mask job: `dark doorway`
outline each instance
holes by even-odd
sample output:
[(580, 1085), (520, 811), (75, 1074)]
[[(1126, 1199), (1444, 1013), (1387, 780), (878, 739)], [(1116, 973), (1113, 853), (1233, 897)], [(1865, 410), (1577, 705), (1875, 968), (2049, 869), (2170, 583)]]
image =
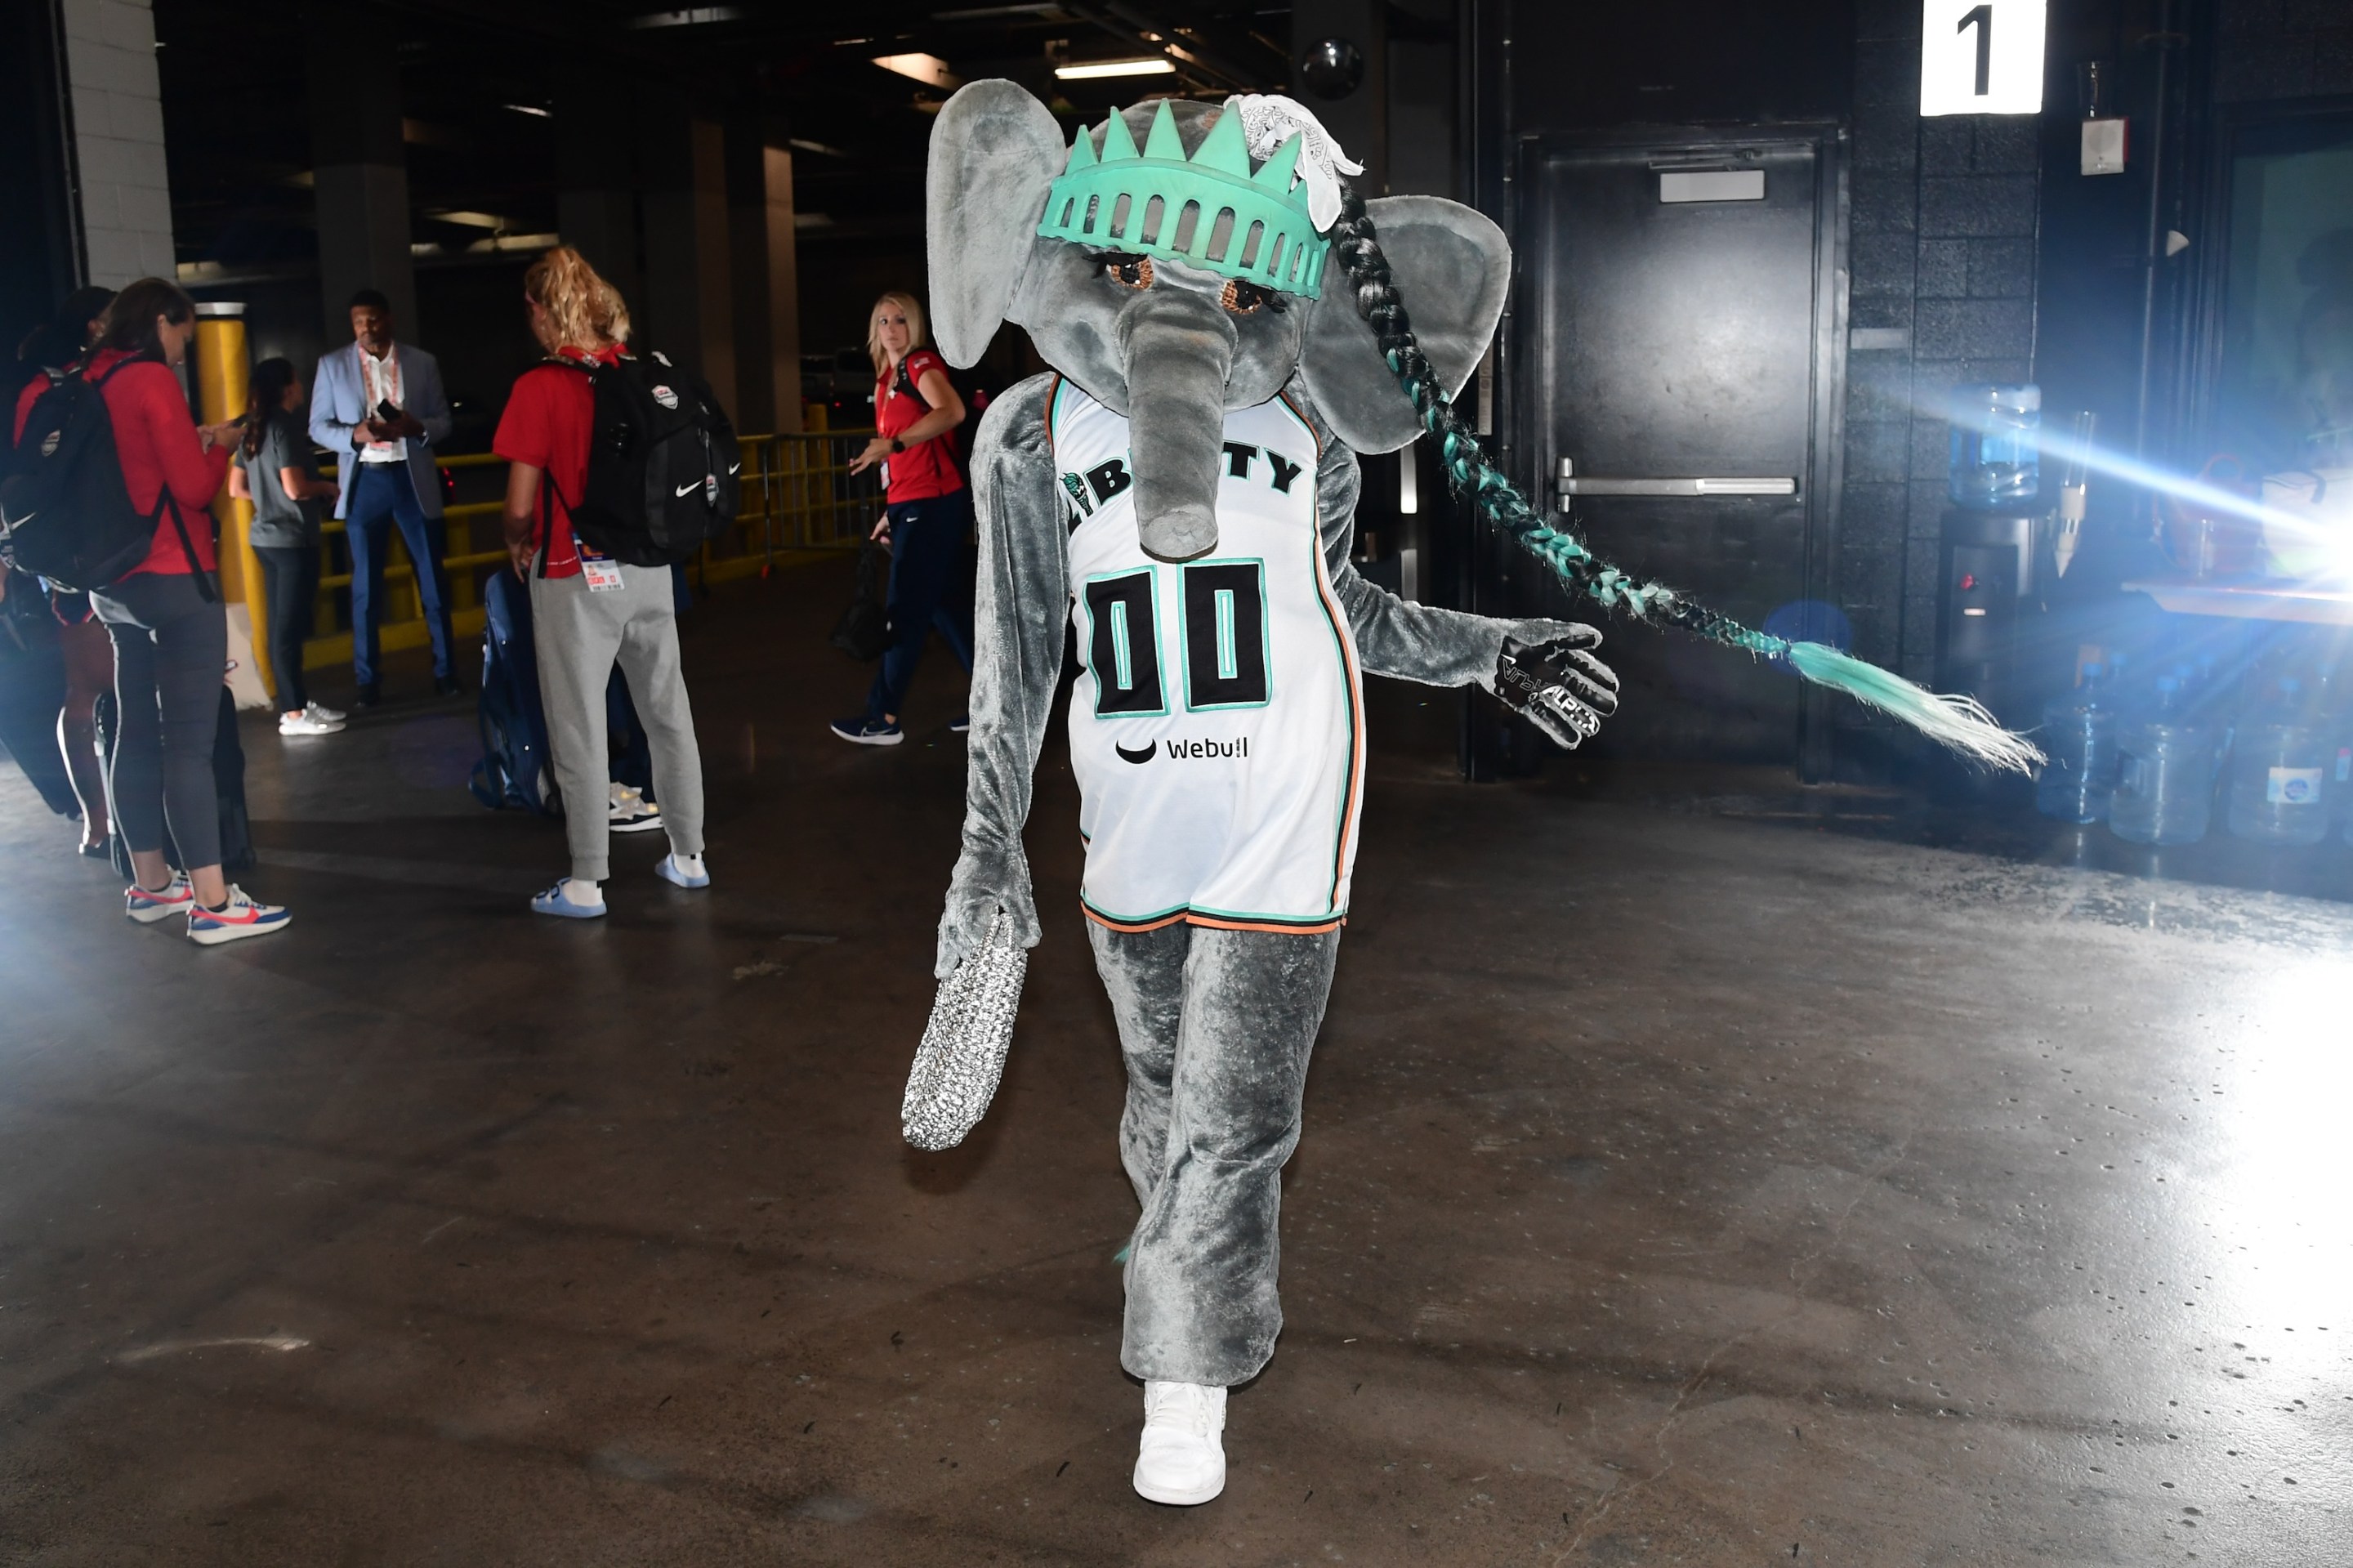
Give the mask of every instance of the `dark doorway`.
[[(1606, 560), (1696, 594), (1748, 625), (1782, 627), (1809, 601), (1830, 601), (1844, 311), (1838, 138), (1834, 131), (1776, 128), (1768, 134), (1675, 131), (1638, 141), (1535, 143), (1525, 164), (1529, 199), (1517, 244), (1526, 262), (1514, 331), (1522, 445), (1550, 508), (1571, 504), (1573, 525)], [(1605, 655), (1627, 680), (1628, 701), (1596, 745), (1606, 755), (1801, 764), (1810, 779), (1828, 774), (1828, 730), (1792, 674), (1727, 650), (1621, 623)], [(1546, 587), (1555, 611), (1569, 609), (1563, 593)]]

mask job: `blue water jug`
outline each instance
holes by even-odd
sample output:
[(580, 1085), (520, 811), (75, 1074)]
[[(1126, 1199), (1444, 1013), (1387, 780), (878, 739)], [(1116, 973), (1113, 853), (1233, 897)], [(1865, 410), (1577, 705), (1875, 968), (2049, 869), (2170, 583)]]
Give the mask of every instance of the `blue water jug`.
[(2239, 726), (2232, 766), (2227, 822), (2232, 835), (2261, 843), (2289, 846), (2317, 845), (2327, 834), (2331, 815), (2335, 756), (2323, 721), (2303, 699), (2300, 683), (2292, 678), (2278, 681), (2265, 704)]
[(2214, 733), (2186, 712), (2179, 682), (2170, 675), (2158, 678), (2151, 698), (2117, 731), (2119, 768), (2109, 812), (2110, 832), (2127, 842), (2161, 847), (2201, 841), (2209, 829), (2215, 780)]
[(1948, 494), (1957, 504), (1979, 509), (2004, 509), (2036, 499), (2039, 492), (2039, 454), (2040, 388), (2035, 384), (1960, 386), (1950, 393)]
[(2099, 821), (2107, 815), (2117, 770), (2117, 715), (2104, 698), (2105, 665), (2095, 662), (2084, 667), (2082, 686), (2053, 700), (2044, 708), (2041, 742), (2049, 760), (2037, 784), (2036, 802), (2039, 812), (2060, 821), (2082, 824)]

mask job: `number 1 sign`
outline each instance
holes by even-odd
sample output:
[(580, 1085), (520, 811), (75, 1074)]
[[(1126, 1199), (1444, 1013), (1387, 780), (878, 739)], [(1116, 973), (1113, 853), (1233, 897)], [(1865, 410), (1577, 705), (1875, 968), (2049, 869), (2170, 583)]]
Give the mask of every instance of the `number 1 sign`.
[(2042, 91), (2046, 0), (1924, 0), (1920, 113), (1925, 116), (1979, 113), (2030, 114), (2041, 112)]

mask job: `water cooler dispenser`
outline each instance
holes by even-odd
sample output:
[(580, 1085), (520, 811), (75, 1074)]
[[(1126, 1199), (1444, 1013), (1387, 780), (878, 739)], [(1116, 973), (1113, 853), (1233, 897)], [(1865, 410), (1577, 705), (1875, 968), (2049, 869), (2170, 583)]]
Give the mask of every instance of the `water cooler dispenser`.
[(2014, 719), (2025, 695), (2018, 690), (2019, 653), (2027, 618), (2041, 601), (2042, 540), (2047, 509), (2039, 498), (2039, 389), (2033, 386), (1960, 387), (1953, 390), (1948, 505), (1941, 516), (1936, 683), (1939, 690), (1968, 693), (2006, 718)]

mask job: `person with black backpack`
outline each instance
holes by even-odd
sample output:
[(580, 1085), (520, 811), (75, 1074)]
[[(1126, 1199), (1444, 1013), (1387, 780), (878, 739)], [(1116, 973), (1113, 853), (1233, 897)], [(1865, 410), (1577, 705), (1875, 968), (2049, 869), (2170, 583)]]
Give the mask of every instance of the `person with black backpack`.
[[(110, 779), (118, 831), (129, 851), (135, 879), (126, 894), (126, 915), (144, 925), (185, 915), (190, 939), (209, 946), (283, 929), (290, 917), (284, 907), (260, 904), (225, 880), (214, 756), (227, 662), (227, 618), (216, 584), (210, 502), (220, 492), (239, 425), (195, 426), (172, 366), (180, 363), (195, 331), (195, 304), (174, 283), (149, 277), (129, 284), (111, 302), (99, 344), (76, 374), (53, 376), (17, 418), (15, 450), (0, 485), (0, 511), (18, 565), (66, 588), (86, 589), (114, 645), (120, 726)], [(173, 874), (164, 850), (166, 821), (186, 872)]]
[(549, 750), (565, 811), (571, 874), (531, 900), (535, 913), (577, 919), (607, 913), (600, 885), (609, 875), (607, 682), (617, 659), (651, 748), (652, 778), (671, 848), (656, 873), (678, 887), (706, 888), (702, 767), (679, 651), (671, 567), (732, 525), (738, 498), (740, 452), (732, 427), (702, 380), (659, 354), (630, 351), (628, 313), (619, 295), (575, 249), (559, 246), (535, 260), (523, 280), (533, 334), (550, 356), (515, 382), (492, 444), (511, 466), (502, 523), (515, 573), (528, 584)]
[[(52, 724), (81, 819), (80, 854), (92, 859), (112, 858), (111, 814), (97, 747), (96, 718), (99, 698), (113, 685), (113, 657), (111, 639), (93, 613), (87, 594), (43, 586), (28, 575), (16, 589), (25, 596), (15, 607), (21, 614), (37, 596), (45, 596), (56, 624), (53, 636), (46, 627), (33, 634), (53, 643), (65, 674), (64, 698)], [(100, 335), (114, 291), (88, 286), (67, 297), (48, 322), (35, 329), (17, 348), (18, 365), (28, 372), (16, 406), (21, 416), (50, 384), (50, 377), (77, 370)]]

